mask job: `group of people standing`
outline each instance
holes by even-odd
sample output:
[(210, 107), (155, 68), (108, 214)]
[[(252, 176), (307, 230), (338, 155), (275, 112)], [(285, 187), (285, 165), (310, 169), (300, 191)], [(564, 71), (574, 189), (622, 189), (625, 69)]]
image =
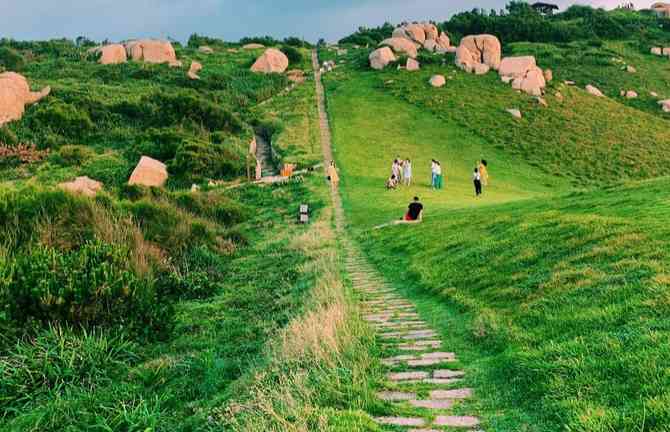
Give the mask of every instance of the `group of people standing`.
[(443, 178), (442, 167), (440, 162), (432, 158), (431, 163), (431, 188), (437, 190), (442, 189), (443, 185)]
[(393, 162), (391, 169), (391, 175), (387, 181), (386, 184), (387, 189), (396, 189), (400, 185), (410, 186), (412, 181), (412, 163), (410, 159), (403, 160), (397, 157)]

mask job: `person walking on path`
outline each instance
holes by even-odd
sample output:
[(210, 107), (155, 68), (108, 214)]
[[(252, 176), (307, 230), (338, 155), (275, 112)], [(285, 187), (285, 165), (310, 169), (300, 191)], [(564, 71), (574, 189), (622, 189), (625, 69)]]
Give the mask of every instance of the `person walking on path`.
[(408, 159), (404, 161), (403, 168), (403, 183), (407, 186), (411, 186), (412, 170), (411, 160), (409, 159)]
[(439, 189), (438, 190), (442, 189), (443, 185), (443, 180), (442, 169), (441, 165), (439, 161), (435, 161), (436, 165), (435, 170), (435, 177), (436, 175), (435, 184), (435, 189)]
[(487, 167), (487, 161), (483, 159), (479, 162), (479, 171), (481, 179), (482, 186), (486, 187), (489, 183), (489, 177)]
[(479, 197), (482, 193), (482, 189), (481, 176), (477, 167), (476, 169), (475, 167), (473, 177), (473, 181), (475, 189), (475, 197)]
[(335, 189), (338, 187), (339, 181), (339, 176), (336, 169), (334, 160), (333, 162), (332, 160), (327, 170), (328, 178), (330, 180), (332, 188)]

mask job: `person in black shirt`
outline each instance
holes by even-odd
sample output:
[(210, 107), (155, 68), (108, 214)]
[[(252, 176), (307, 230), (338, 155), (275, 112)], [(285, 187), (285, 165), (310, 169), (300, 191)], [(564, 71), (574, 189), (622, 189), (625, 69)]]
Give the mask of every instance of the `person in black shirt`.
[(418, 197), (414, 197), (414, 201), (408, 205), (408, 211), (405, 216), (404, 220), (408, 222), (414, 222), (422, 220), (423, 211), (424, 207), (420, 202)]

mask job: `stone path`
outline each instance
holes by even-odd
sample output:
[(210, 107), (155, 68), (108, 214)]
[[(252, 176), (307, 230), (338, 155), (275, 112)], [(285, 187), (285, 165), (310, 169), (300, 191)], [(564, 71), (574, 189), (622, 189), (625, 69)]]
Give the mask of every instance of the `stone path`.
[(273, 160), (271, 144), (260, 134), (255, 134), (256, 144), (256, 156), (257, 160), (261, 163), (262, 173), (262, 178), (276, 176), (278, 172)]
[[(404, 298), (385, 282), (382, 276), (352, 247), (348, 247), (349, 253), (346, 262), (346, 268), (355, 290), (362, 299), (363, 318), (375, 329), (380, 343), (388, 355), (381, 360), (387, 369), (386, 381), (376, 396), (388, 407), (389, 415), (374, 416), (376, 422), (384, 427), (411, 432), (437, 432), (449, 430), (478, 430), (479, 420), (476, 416), (460, 414), (462, 401), (472, 396), (473, 390), (462, 386), (464, 371), (459, 369), (456, 354), (447, 350), (438, 334), (420, 316), (412, 303)], [(315, 76), (321, 133), (322, 149), (326, 163), (332, 160), (331, 134), (324, 99), (325, 97), (315, 49), (312, 54)], [(337, 232), (343, 234), (344, 219), (340, 197), (337, 190), (332, 190), (332, 194)], [(406, 415), (399, 415), (395, 413), (409, 413)]]

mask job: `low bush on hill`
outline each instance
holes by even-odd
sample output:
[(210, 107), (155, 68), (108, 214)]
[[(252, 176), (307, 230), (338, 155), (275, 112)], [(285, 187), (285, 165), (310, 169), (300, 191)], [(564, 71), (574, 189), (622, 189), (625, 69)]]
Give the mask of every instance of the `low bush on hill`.
[(230, 179), (244, 174), (246, 170), (246, 161), (242, 146), (237, 140), (231, 138), (220, 145), (202, 140), (188, 140), (181, 144), (176, 153), (174, 159), (169, 166), (170, 171), (187, 184), (194, 182), (201, 182), (207, 179)]
[(14, 49), (9, 47), (4, 46), (0, 46), (0, 66), (9, 71), (16, 72), (21, 72), (25, 65), (25, 61), (22, 55)]
[(289, 60), (290, 65), (299, 65), (303, 60), (303, 56), (300, 51), (296, 48), (292, 46), (287, 45), (283, 45), (280, 50), (286, 55)]

